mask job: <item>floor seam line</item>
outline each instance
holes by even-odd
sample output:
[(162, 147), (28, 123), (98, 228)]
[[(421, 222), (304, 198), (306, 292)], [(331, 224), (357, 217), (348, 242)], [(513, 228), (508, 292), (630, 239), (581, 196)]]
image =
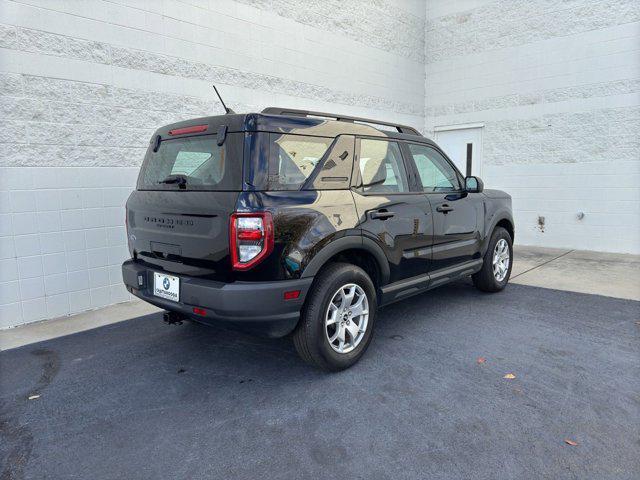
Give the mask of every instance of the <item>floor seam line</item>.
[(533, 267), (522, 272), (510, 278), (512, 280), (520, 276), (530, 272), (543, 266), (550, 263), (571, 253), (576, 251), (572, 249), (558, 256), (553, 258)]

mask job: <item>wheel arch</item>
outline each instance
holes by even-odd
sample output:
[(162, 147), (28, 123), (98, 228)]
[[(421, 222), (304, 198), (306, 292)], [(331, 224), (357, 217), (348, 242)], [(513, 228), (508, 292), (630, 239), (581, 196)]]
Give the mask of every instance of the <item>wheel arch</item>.
[(377, 288), (388, 283), (390, 275), (389, 263), (384, 253), (380, 247), (371, 240), (365, 237), (353, 236), (339, 238), (330, 243), (318, 252), (308, 264), (302, 273), (301, 278), (311, 277), (316, 275), (324, 266), (332, 262), (341, 261), (352, 263), (362, 268), (371, 278)]
[(484, 256), (495, 228), (499, 226), (505, 228), (510, 235), (513, 243), (515, 236), (515, 225), (510, 211), (503, 209), (495, 214), (488, 223), (482, 241), (481, 251)]
[(501, 227), (505, 229), (509, 234), (511, 237), (512, 242), (514, 242), (515, 238), (515, 233), (514, 226), (512, 220), (505, 217), (498, 221), (494, 227), (494, 229), (497, 227)]

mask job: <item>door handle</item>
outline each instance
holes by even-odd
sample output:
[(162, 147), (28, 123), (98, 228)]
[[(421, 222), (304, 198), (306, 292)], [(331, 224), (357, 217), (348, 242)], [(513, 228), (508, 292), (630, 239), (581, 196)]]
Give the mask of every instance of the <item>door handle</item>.
[(383, 210), (379, 210), (371, 212), (370, 215), (371, 219), (376, 219), (385, 220), (394, 216), (395, 214), (394, 212), (390, 212), (386, 210), (382, 209)]
[(446, 214), (449, 212), (454, 210), (454, 207), (452, 207), (447, 204), (441, 204), (436, 207), (436, 211)]

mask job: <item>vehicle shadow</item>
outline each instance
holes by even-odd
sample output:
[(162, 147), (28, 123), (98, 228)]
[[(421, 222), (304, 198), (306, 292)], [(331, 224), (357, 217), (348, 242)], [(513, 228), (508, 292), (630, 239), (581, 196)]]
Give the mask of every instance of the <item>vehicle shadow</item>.
[[(290, 335), (282, 338), (266, 338), (243, 332), (234, 328), (217, 325), (206, 325), (187, 321), (182, 325), (166, 327), (173, 330), (182, 343), (176, 344), (176, 337), (172, 341), (175, 347), (183, 345), (185, 351), (181, 355), (182, 363), (195, 362), (202, 368), (208, 371), (213, 368), (218, 369), (228, 365), (240, 376), (253, 375), (263, 377), (271, 372), (275, 376), (279, 376), (286, 381), (294, 381), (300, 377), (309, 378), (326, 373), (304, 363), (297, 355)], [(442, 311), (447, 302), (456, 298), (458, 304), (464, 302), (465, 297), (481, 295), (473, 287), (469, 281), (460, 281), (431, 291), (423, 293), (388, 306), (379, 310), (376, 321), (376, 329), (373, 342), (363, 360), (370, 355), (375, 355), (374, 351), (385, 348), (386, 344), (397, 341), (400, 334), (395, 332), (414, 329), (416, 321), (424, 324), (429, 322), (429, 311)]]

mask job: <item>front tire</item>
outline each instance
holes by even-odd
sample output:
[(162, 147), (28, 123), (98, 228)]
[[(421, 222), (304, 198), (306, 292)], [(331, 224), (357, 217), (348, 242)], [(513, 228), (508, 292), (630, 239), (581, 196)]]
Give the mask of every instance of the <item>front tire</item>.
[(503, 290), (507, 284), (510, 277), (513, 260), (513, 252), (512, 239), (507, 230), (501, 227), (496, 227), (493, 232), (486, 252), (484, 256), (482, 269), (472, 276), (473, 284), (480, 290), (486, 292), (497, 292)]
[(308, 363), (324, 370), (337, 371), (348, 368), (357, 362), (365, 352), (371, 340), (373, 332), (377, 305), (374, 285), (365, 271), (355, 265), (344, 263), (333, 263), (323, 269), (316, 279), (310, 292), (297, 327), (293, 334), (294, 345), (298, 353)]

